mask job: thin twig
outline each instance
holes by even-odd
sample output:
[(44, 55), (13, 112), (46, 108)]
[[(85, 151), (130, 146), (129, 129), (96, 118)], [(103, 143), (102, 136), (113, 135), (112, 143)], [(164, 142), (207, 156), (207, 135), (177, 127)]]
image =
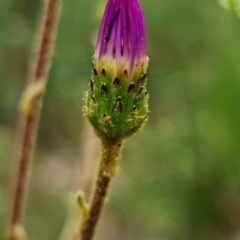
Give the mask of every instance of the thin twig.
[(24, 93), (21, 105), (20, 119), (18, 141), (19, 152), (18, 161), (18, 167), (16, 175), (16, 180), (9, 226), (7, 238), (9, 240), (18, 240), (19, 238), (17, 230), (21, 224), (21, 220), (23, 213), (25, 196), (28, 188), (28, 177), (30, 172), (31, 160), (31, 155), (33, 152), (38, 126), (39, 117), (47, 78), (47, 76), (51, 60), (53, 47), (60, 9), (61, 0), (44, 0), (44, 8), (40, 25), (39, 35), (37, 39), (37, 53), (32, 63), (31, 73), (30, 74), (28, 84)]
[(118, 139), (101, 139), (102, 143), (102, 155), (98, 173), (96, 182), (95, 187), (89, 209), (87, 218), (81, 227), (81, 240), (90, 240), (93, 238), (96, 228), (99, 219), (104, 206), (104, 202), (105, 202), (110, 184), (116, 172), (120, 155), (121, 148), (122, 142)]

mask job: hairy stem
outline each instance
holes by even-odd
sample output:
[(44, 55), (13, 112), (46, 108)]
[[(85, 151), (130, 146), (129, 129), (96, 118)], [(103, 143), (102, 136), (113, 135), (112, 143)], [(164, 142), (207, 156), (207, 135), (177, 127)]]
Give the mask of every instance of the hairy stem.
[(39, 118), (47, 77), (52, 55), (53, 45), (55, 38), (56, 27), (58, 22), (58, 18), (60, 11), (61, 0), (44, 0), (44, 8), (41, 19), (40, 26), (39, 35), (37, 39), (36, 54), (32, 62), (32, 66), (27, 87), (24, 93), (21, 105), (20, 120), (19, 126), (17, 152), (19, 153), (17, 161), (18, 161), (18, 167), (16, 175), (16, 179), (9, 226), (7, 238), (9, 240), (19, 240), (18, 232), (17, 230), (21, 224), (21, 219), (23, 214), (24, 202), (28, 186), (28, 179), (31, 163), (31, 156), (35, 143)]
[(82, 223), (81, 230), (81, 240), (90, 240), (93, 238), (97, 224), (104, 206), (105, 199), (106, 199), (110, 183), (114, 176), (116, 172), (120, 155), (121, 147), (122, 143), (120, 139), (109, 139), (103, 138), (101, 144), (102, 142), (102, 154), (98, 173), (95, 185), (94, 190), (89, 209), (87, 219)]

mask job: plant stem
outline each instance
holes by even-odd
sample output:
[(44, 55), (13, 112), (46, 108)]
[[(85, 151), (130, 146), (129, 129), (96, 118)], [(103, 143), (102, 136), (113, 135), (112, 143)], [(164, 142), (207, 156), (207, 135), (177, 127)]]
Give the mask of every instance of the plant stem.
[(36, 47), (37, 53), (32, 63), (32, 67), (29, 76), (28, 86), (27, 86), (23, 96), (21, 107), (18, 141), (19, 152), (18, 161), (18, 167), (16, 175), (16, 180), (9, 226), (7, 238), (9, 240), (18, 240), (19, 237), (15, 230), (17, 227), (21, 225), (21, 219), (23, 214), (24, 202), (28, 186), (28, 177), (30, 172), (31, 162), (31, 156), (34, 148), (42, 102), (45, 87), (47, 79), (47, 76), (51, 60), (53, 47), (53, 41), (55, 40), (56, 30), (60, 9), (61, 0), (44, 0), (44, 8), (41, 19), (40, 25), (40, 29)]
[(111, 139), (101, 138), (102, 147), (101, 145), (102, 154), (98, 173), (95, 185), (94, 190), (87, 217), (85, 222), (82, 223), (81, 232), (81, 240), (90, 240), (93, 238), (97, 224), (104, 206), (105, 199), (106, 199), (110, 183), (114, 176), (116, 172), (121, 149), (122, 143), (121, 139)]

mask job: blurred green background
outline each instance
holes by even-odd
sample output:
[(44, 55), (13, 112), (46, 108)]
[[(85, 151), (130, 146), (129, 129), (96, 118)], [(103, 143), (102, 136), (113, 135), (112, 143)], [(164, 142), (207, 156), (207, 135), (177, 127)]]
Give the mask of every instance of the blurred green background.
[[(240, 240), (240, 19), (234, 14), (223, 9), (213, 0), (140, 0), (146, 20), (150, 64), (148, 75), (148, 89), (150, 96), (150, 108), (149, 121), (142, 131), (126, 142), (118, 175), (114, 182), (104, 216), (99, 227), (97, 239), (108, 240)], [(84, 93), (87, 89), (91, 71), (91, 60), (94, 50), (95, 36), (106, 0), (71, 0), (63, 2), (62, 12), (53, 60), (43, 107), (36, 150), (35, 154), (24, 223), (29, 240), (53, 240), (58, 239), (68, 216), (69, 194), (74, 193), (80, 188), (83, 171), (83, 160), (87, 158), (91, 161), (90, 172), (96, 172), (97, 160), (87, 151), (98, 152), (98, 146), (93, 142), (88, 150), (88, 143), (94, 140), (87, 133), (87, 124), (82, 115), (83, 99)], [(34, 52), (33, 43), (41, 11), (42, 0), (0, 0), (0, 240), (3, 238), (10, 201), (14, 171), (13, 146), (16, 133), (19, 101), (25, 85), (30, 60)]]

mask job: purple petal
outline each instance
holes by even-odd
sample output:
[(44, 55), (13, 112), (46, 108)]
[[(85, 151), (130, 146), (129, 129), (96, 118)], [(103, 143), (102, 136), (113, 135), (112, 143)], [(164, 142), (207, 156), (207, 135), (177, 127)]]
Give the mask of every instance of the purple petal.
[(139, 4), (137, 0), (108, 0), (108, 1), (101, 24), (97, 42), (95, 56), (100, 60), (104, 57), (111, 59), (119, 60), (122, 59), (130, 64), (130, 71), (132, 71), (134, 67), (134, 64), (141, 64), (142, 60), (146, 57), (146, 34), (144, 20), (142, 12)]

